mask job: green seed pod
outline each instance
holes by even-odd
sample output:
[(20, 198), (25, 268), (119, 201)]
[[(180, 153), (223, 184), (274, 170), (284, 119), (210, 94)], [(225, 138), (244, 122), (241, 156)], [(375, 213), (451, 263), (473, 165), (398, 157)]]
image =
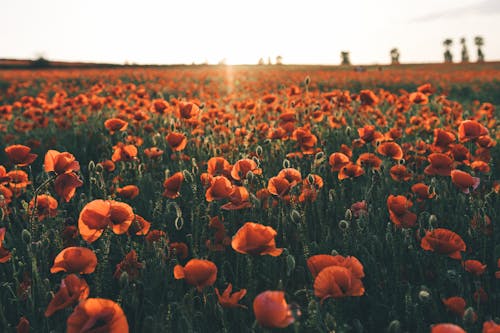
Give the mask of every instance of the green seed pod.
[(352, 128), (349, 126), (347, 126), (345, 130), (345, 134), (349, 137), (350, 136), (352, 132)]
[(339, 252), (337, 250), (333, 249), (330, 254), (333, 256), (335, 256), (339, 255)]

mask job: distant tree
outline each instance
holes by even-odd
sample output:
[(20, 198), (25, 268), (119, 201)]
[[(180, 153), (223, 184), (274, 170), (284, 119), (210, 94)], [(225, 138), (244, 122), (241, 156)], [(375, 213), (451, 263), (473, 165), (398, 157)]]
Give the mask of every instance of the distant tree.
[(265, 65), (265, 62), (263, 58), (261, 58), (263, 57), (259, 58), (258, 65)]
[(466, 63), (469, 62), (469, 57), (468, 50), (466, 44), (466, 40), (463, 36), (460, 40), (460, 42), (462, 46), (461, 55), (461, 59), (462, 63)]
[(276, 57), (276, 65), (282, 65), (282, 63), (283, 57), (279, 55)]
[(272, 65), (271, 57), (269, 56), (268, 55), (267, 65)]
[(350, 61), (349, 52), (347, 51), (342, 51), (341, 54), (341, 65), (351, 65)]
[(452, 39), (445, 39), (443, 42), (444, 48), (445, 46), (444, 58), (444, 62), (447, 63), (451, 63), (453, 62), (453, 58), (450, 48), (453, 43)]
[(225, 58), (221, 59), (218, 63), (218, 65), (224, 66), (227, 65), (227, 60), (228, 59)]
[(46, 68), (51, 66), (51, 65), (50, 61), (45, 58), (42, 55), (35, 60), (31, 61), (31, 67), (36, 68)]
[(399, 60), (400, 54), (398, 49), (396, 48), (394, 48), (390, 50), (391, 62), (392, 65), (395, 65), (399, 64)]
[(477, 48), (477, 62), (479, 63), (484, 62), (484, 53), (483, 53), (481, 48), (484, 44), (484, 40), (483, 37), (479, 36), (477, 36), (474, 38), (474, 42)]

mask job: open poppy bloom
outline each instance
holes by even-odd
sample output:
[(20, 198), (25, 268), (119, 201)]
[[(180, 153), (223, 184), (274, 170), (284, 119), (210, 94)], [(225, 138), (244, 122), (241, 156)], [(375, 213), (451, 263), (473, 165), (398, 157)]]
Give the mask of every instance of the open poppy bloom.
[(453, 144), (456, 140), (456, 138), (454, 134), (448, 131), (437, 128), (438, 129), (434, 129), (434, 140), (432, 145), (433, 151), (438, 152), (445, 152), (449, 150), (451, 144)]
[(97, 258), (94, 252), (90, 249), (82, 247), (71, 247), (63, 249), (54, 259), (54, 263), (50, 270), (51, 273), (56, 273), (62, 271), (69, 273), (89, 274), (95, 271), (97, 263)]
[(212, 178), (210, 182), (210, 187), (206, 191), (205, 196), (207, 201), (210, 202), (216, 200), (220, 200), (228, 198), (232, 192), (233, 186), (230, 180), (223, 176), (217, 176)]
[(391, 141), (389, 142), (385, 142), (379, 145), (377, 149), (377, 152), (382, 155), (385, 156), (389, 157), (396, 160), (399, 160), (403, 158), (403, 151), (400, 145), (395, 142)]
[(375, 93), (371, 90), (365, 89), (366, 90), (361, 90), (359, 94), (359, 99), (361, 103), (361, 105), (366, 106), (374, 106), (378, 104), (379, 100), (379, 99)]
[(214, 239), (207, 239), (206, 244), (207, 248), (212, 251), (224, 251), (226, 247), (230, 245), (231, 240), (227, 233), (226, 229), (219, 216), (215, 216), (210, 219), (209, 223), (209, 227), (215, 230)]
[(233, 189), (228, 198), (229, 202), (221, 206), (221, 209), (228, 210), (237, 210), (251, 207), (252, 205), (249, 199), (249, 194), (247, 189), (243, 186), (233, 186)]
[[(228, 161), (225, 158), (221, 157), (213, 157), (208, 160), (207, 165), (207, 173), (213, 176), (225, 176), (229, 179), (232, 172), (232, 167)], [(238, 174), (240, 170), (238, 169)]]
[(348, 268), (340, 266), (330, 266), (321, 270), (314, 280), (314, 295), (321, 299), (321, 302), (328, 298), (340, 298), (348, 296), (360, 296), (364, 294), (365, 290), (361, 279), (357, 276)]
[(231, 244), (232, 248), (239, 253), (255, 255), (264, 255), (279, 256), (283, 252), (283, 248), (276, 248), (275, 237), (278, 233), (271, 227), (252, 222), (246, 222), (236, 233), (233, 237)]
[(29, 184), (31, 184), (31, 181), (29, 181), (28, 175), (25, 171), (21, 170), (11, 170), (13, 171), (9, 171), (6, 175), (9, 179), (9, 184), (8, 182), (9, 187), (13, 194), (17, 197), (26, 189)]
[(241, 159), (234, 164), (231, 171), (231, 177), (235, 180), (241, 181), (245, 178), (248, 172), (251, 172), (257, 175), (261, 175), (262, 171), (258, 166), (256, 162), (252, 159)]
[(81, 278), (74, 274), (70, 274), (61, 281), (61, 284), (59, 289), (50, 302), (45, 312), (45, 317), (50, 317), (57, 311), (73, 305), (77, 302), (88, 298), (89, 294), (89, 287), (85, 279)]
[(405, 165), (400, 164), (396, 164), (390, 168), (390, 174), (392, 179), (399, 182), (408, 181), (412, 178), (412, 173), (407, 169)]
[(219, 288), (215, 288), (215, 291), (219, 301), (222, 307), (231, 308), (239, 307), (243, 308), (247, 307), (238, 303), (245, 295), (246, 295), (247, 291), (246, 289), (241, 289), (240, 291), (232, 293), (232, 285), (230, 282), (227, 287), (224, 291), (222, 295), (220, 293), (218, 289)]
[(185, 279), (187, 283), (196, 287), (200, 293), (205, 287), (210, 286), (214, 284), (216, 280), (218, 270), (216, 265), (212, 262), (207, 260), (191, 259), (184, 267), (180, 265), (176, 265), (174, 268), (174, 275), (175, 279)]
[(57, 176), (54, 182), (54, 188), (56, 193), (68, 203), (74, 196), (77, 188), (83, 186), (83, 181), (74, 173), (65, 173)]
[(379, 170), (382, 163), (382, 161), (379, 157), (372, 153), (362, 153), (358, 158), (356, 162), (356, 164), (368, 169), (370, 169)]
[(107, 119), (104, 123), (105, 128), (108, 129), (108, 130), (111, 135), (113, 134), (117, 131), (122, 131), (126, 130), (128, 126), (127, 122), (119, 118), (109, 118), (111, 119)]
[(22, 145), (12, 145), (5, 148), (5, 151), (10, 162), (18, 166), (26, 166), (32, 163), (36, 159), (38, 155), (30, 153), (32, 148)]
[(364, 273), (363, 266), (356, 257), (350, 256), (345, 257), (340, 255), (331, 255), (321, 254), (315, 255), (307, 259), (307, 265), (314, 279), (324, 268), (332, 266), (337, 266), (344, 267), (352, 271), (353, 275), (358, 278), (361, 278), (365, 276)]
[(122, 234), (127, 232), (135, 217), (132, 209), (128, 204), (112, 200), (95, 200), (90, 202), (84, 207), (80, 213), (78, 223), (79, 231), (83, 239), (89, 243), (92, 243), (100, 237), (106, 227), (110, 226), (115, 234)]
[(144, 149), (144, 154), (150, 159), (155, 159), (163, 155), (164, 151), (156, 147), (152, 147)]
[(417, 201), (424, 201), (424, 200), (433, 198), (435, 195), (435, 193), (430, 193), (430, 189), (429, 186), (423, 183), (418, 183), (413, 185), (412, 185), (411, 189), (413, 193), (417, 195)]
[(138, 196), (139, 194), (139, 188), (135, 185), (127, 185), (121, 188), (117, 188), (116, 193), (120, 196), (127, 199), (132, 199)]
[(456, 297), (451, 297), (446, 299), (442, 299), (443, 304), (445, 305), (448, 310), (452, 312), (461, 317), (463, 317), (465, 310), (466, 305), (466, 301), (461, 297), (455, 296)]
[(332, 153), (329, 157), (329, 166), (330, 164), (332, 172), (340, 171), (340, 169), (350, 163), (350, 158), (346, 155), (342, 153), (338, 152), (334, 153)]
[(176, 172), (175, 174), (166, 179), (163, 185), (163, 186), (165, 190), (162, 195), (168, 198), (173, 199), (174, 199), (180, 196), (180, 192), (181, 186), (184, 180), (184, 176), (182, 172)]
[(10, 252), (4, 248), (2, 244), (5, 238), (6, 228), (0, 228), (0, 263), (5, 263), (10, 260), (11, 256), (12, 256)]
[(21, 317), (16, 328), (16, 333), (29, 333), (30, 329), (30, 323), (27, 318), (23, 316), (24, 317)]
[(151, 225), (151, 223), (143, 218), (142, 216), (135, 214), (135, 218), (129, 228), (128, 232), (133, 233), (136, 235), (140, 236), (147, 235), (150, 229)]
[(50, 150), (45, 154), (44, 165), (45, 172), (54, 172), (58, 175), (75, 172), (80, 170), (80, 166), (79, 163), (71, 153), (67, 152), (60, 152), (56, 150)]
[(477, 276), (484, 274), (486, 267), (488, 266), (477, 260), (466, 260), (463, 264), (463, 265), (466, 271), (471, 273)]
[(120, 263), (116, 265), (116, 269), (113, 275), (114, 279), (119, 279), (122, 273), (127, 272), (129, 280), (133, 281), (138, 279), (140, 274), (140, 270), (143, 268), (143, 264), (138, 261), (138, 256), (135, 250), (131, 250)]
[[(43, 194), (37, 196), (36, 205), (36, 214), (40, 222), (47, 217), (53, 217), (57, 215), (58, 203), (56, 199), (49, 195)], [(33, 198), (29, 204), (30, 209), (33, 209), (35, 204), (35, 198)]]
[(472, 177), (469, 173), (461, 171), (457, 169), (458, 170), (452, 170), (450, 174), (451, 175), (451, 179), (454, 185), (458, 187), (461, 191), (467, 194), (470, 192), (470, 187), (474, 190), (479, 186), (480, 180), (480, 179), (476, 177)]
[(285, 293), (282, 291), (264, 291), (255, 297), (253, 304), (254, 313), (257, 321), (261, 326), (269, 328), (285, 328), (295, 321), (290, 305), (288, 305), (285, 299)]
[(390, 194), (387, 200), (387, 204), (391, 220), (396, 226), (408, 228), (416, 225), (417, 215), (413, 213), (408, 210), (414, 204), (404, 196), (400, 195), (396, 196)]
[(187, 144), (187, 140), (186, 136), (182, 133), (174, 132), (170, 132), (166, 137), (167, 142), (173, 151), (180, 151), (184, 150)]
[(89, 298), (79, 303), (67, 320), (67, 333), (96, 332), (123, 333), (129, 333), (129, 328), (127, 319), (122, 309), (118, 304), (111, 300), (100, 298)]
[(351, 163), (350, 163), (341, 168), (341, 169), (338, 175), (338, 180), (343, 180), (349, 178), (355, 178), (360, 176), (364, 174), (365, 173), (362, 167), (357, 164)]
[(460, 142), (466, 142), (471, 140), (475, 140), (482, 136), (486, 136), (489, 134), (488, 129), (481, 124), (475, 120), (465, 120), (459, 125), (458, 132), (458, 137)]
[(112, 162), (124, 161), (126, 162), (136, 160), (138, 151), (136, 146), (130, 144), (128, 145), (123, 144), (125, 143), (120, 142), (112, 148), (115, 150), (111, 158)]
[(428, 231), (421, 241), (421, 247), (425, 250), (433, 251), (439, 254), (447, 255), (451, 258), (459, 260), (461, 259), (461, 252), (466, 250), (466, 244), (459, 235), (450, 230), (442, 228), (438, 228), (431, 231)]
[(179, 103), (179, 109), (180, 117), (183, 119), (188, 120), (194, 118), (199, 114), (200, 110), (200, 108), (195, 103), (189, 102), (183, 102)]
[(493, 321), (494, 320), (488, 320), (490, 321), (485, 321), (483, 324), (483, 328), (482, 333), (496, 333), (500, 332), (500, 325)]
[(383, 134), (377, 131), (376, 130), (375, 126), (371, 125), (367, 125), (362, 128), (358, 128), (358, 132), (360, 139), (364, 142), (370, 142), (378, 140), (383, 138)]
[(286, 178), (277, 176), (275, 177), (271, 177), (268, 182), (267, 190), (273, 195), (280, 196), (278, 197), (284, 198), (288, 195), (290, 190), (292, 187), (292, 183), (289, 182)]
[(431, 164), (424, 169), (424, 173), (430, 175), (449, 176), (451, 172), (452, 168), (453, 160), (445, 154), (439, 153), (433, 153), (428, 156), (428, 160)]
[(432, 326), (431, 331), (430, 333), (467, 333), (466, 331), (461, 328), (461, 327), (454, 324), (446, 323), (440, 323), (442, 324), (437, 324)]

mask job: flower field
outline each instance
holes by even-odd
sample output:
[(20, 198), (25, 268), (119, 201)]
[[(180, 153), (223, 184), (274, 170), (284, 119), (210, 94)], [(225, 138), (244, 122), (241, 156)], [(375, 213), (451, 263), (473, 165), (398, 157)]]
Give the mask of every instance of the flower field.
[(500, 332), (500, 150), (499, 146), (500, 68), (498, 64), (368, 68), (363, 72), (325, 67), (243, 66), (38, 70), (0, 70), (0, 332), (431, 332)]

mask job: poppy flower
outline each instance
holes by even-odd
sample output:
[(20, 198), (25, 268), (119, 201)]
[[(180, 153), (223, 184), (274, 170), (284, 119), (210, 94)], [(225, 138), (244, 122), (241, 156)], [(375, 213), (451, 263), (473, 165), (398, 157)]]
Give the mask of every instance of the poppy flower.
[(421, 245), (422, 249), (437, 252), (435, 253), (446, 255), (454, 259), (461, 259), (461, 252), (466, 251), (466, 244), (459, 235), (450, 230), (442, 228), (438, 228), (431, 231), (428, 231), (421, 241)]
[(468, 148), (461, 144), (451, 144), (450, 149), (451, 157), (457, 162), (463, 163), (467, 165), (471, 162), (468, 162), (471, 160), (471, 156), (470, 152)]
[(16, 333), (29, 333), (30, 329), (30, 324), (26, 317), (22, 316), (19, 321), (17, 326), (16, 327)]
[(338, 175), (338, 180), (343, 180), (349, 178), (353, 178), (358, 177), (364, 174), (365, 173), (362, 167), (357, 164), (351, 163), (350, 163), (343, 167), (342, 167)]
[(377, 152), (384, 156), (386, 156), (396, 160), (399, 160), (403, 158), (403, 151), (400, 145), (395, 142), (391, 141), (389, 142), (385, 142), (379, 145), (377, 149)]
[(328, 298), (340, 298), (348, 296), (360, 296), (364, 294), (365, 290), (360, 278), (355, 276), (352, 271), (347, 268), (340, 266), (330, 266), (321, 270), (314, 280), (314, 293), (322, 302)]
[(350, 158), (346, 155), (342, 153), (338, 152), (334, 153), (332, 153), (329, 158), (329, 166), (330, 164), (332, 172), (340, 171), (340, 169), (350, 163)]
[(466, 142), (471, 140), (475, 140), (482, 136), (485, 136), (489, 134), (488, 129), (481, 124), (475, 120), (465, 120), (459, 125), (458, 132), (458, 137), (460, 142)]
[(357, 164), (365, 168), (370, 169), (379, 170), (382, 163), (382, 161), (379, 157), (372, 153), (362, 153), (358, 158), (356, 162), (356, 164)]
[(121, 142), (114, 146), (113, 145), (114, 152), (111, 158), (113, 162), (123, 161), (127, 162), (132, 161), (137, 159), (137, 147), (133, 145), (126, 145)]
[(184, 150), (187, 144), (187, 140), (186, 136), (182, 133), (174, 132), (170, 132), (166, 137), (167, 142), (172, 150), (175, 151), (180, 151)]
[(100, 237), (106, 227), (110, 226), (115, 234), (122, 234), (127, 232), (135, 217), (132, 209), (128, 204), (111, 200), (95, 200), (86, 204), (80, 213), (78, 223), (79, 232), (83, 239), (89, 243), (92, 243)]
[(38, 155), (30, 153), (32, 148), (22, 145), (16, 144), (17, 145), (12, 145), (5, 148), (6, 155), (10, 162), (18, 166), (26, 166), (32, 163), (36, 159)]
[(164, 151), (156, 147), (152, 147), (144, 149), (144, 154), (150, 159), (155, 159), (163, 155)]
[(104, 161), (99, 163), (106, 171), (110, 172), (114, 171), (116, 167), (115, 163), (111, 160), (106, 160)]
[(430, 193), (430, 189), (429, 186), (423, 183), (417, 183), (413, 185), (412, 184), (411, 190), (413, 193), (417, 195), (417, 201), (422, 201), (433, 198), (435, 195), (435, 193)]
[(56, 273), (62, 271), (69, 273), (89, 274), (95, 271), (97, 263), (97, 258), (94, 252), (90, 249), (82, 247), (71, 247), (63, 249), (54, 259), (54, 263), (50, 270), (51, 273)]
[(449, 150), (450, 145), (454, 143), (456, 140), (456, 138), (454, 134), (448, 131), (442, 129), (436, 128), (438, 129), (434, 129), (434, 140), (432, 145), (435, 152), (445, 152)]
[[(37, 196), (36, 205), (36, 214), (40, 222), (47, 217), (53, 217), (57, 215), (58, 203), (56, 199), (49, 195), (43, 194)], [(29, 203), (30, 210), (34, 208), (35, 202), (35, 197)]]
[(2, 244), (5, 238), (6, 230), (6, 228), (0, 228), (0, 263), (5, 263), (10, 260), (11, 256), (11, 255), (10, 251), (6, 250), (3, 246)]
[(229, 308), (235, 308), (237, 307), (246, 308), (246, 306), (237, 303), (246, 295), (247, 291), (246, 289), (241, 289), (240, 291), (232, 293), (232, 285), (230, 282), (227, 287), (224, 291), (222, 295), (220, 293), (218, 289), (219, 288), (215, 288), (215, 291), (219, 301), (222, 307)]
[(216, 217), (211, 218), (209, 222), (209, 227), (215, 230), (214, 240), (208, 239), (206, 243), (207, 248), (212, 251), (224, 251), (226, 247), (230, 245), (231, 239), (227, 235), (226, 229), (219, 216), (214, 216)]
[(129, 333), (129, 328), (126, 317), (122, 309), (118, 304), (111, 300), (100, 298), (89, 298), (79, 303), (67, 320), (67, 333), (94, 332), (125, 333)]
[(135, 217), (128, 231), (138, 236), (147, 235), (150, 229), (151, 225), (151, 223), (144, 219), (142, 216), (135, 214)]
[(304, 153), (313, 153), (313, 149), (316, 144), (317, 144), (318, 140), (316, 136), (310, 132), (310, 130), (306, 128), (298, 128), (294, 130), (292, 134), (291, 139), (297, 141), (298, 146), (299, 146)]
[(474, 191), (479, 185), (480, 181), (480, 179), (476, 177), (472, 177), (469, 173), (458, 170), (452, 170), (451, 173), (451, 179), (454, 185), (458, 187), (461, 191), (468, 194), (470, 191), (471, 186), (472, 187)]
[(271, 227), (252, 222), (246, 222), (236, 233), (233, 237), (231, 244), (232, 248), (239, 253), (255, 255), (264, 255), (279, 256), (283, 252), (283, 248), (276, 248), (275, 237), (278, 233)]
[(285, 179), (289, 182), (291, 187), (292, 187), (298, 184), (302, 181), (302, 177), (300, 171), (294, 168), (285, 168), (281, 170), (280, 171), (277, 176)]
[(355, 218), (359, 218), (359, 217), (368, 215), (368, 208), (367, 204), (365, 200), (361, 200), (363, 201), (356, 202), (351, 205), (350, 209), (352, 213)]
[(430, 333), (467, 333), (466, 331), (461, 328), (461, 327), (454, 324), (446, 323), (440, 323), (442, 324), (437, 324), (432, 326), (431, 331)]
[(168, 198), (173, 199), (174, 199), (180, 196), (180, 192), (181, 186), (184, 180), (184, 176), (182, 172), (176, 172), (175, 174), (166, 179), (163, 185), (163, 186), (165, 190), (162, 195)]
[(453, 160), (445, 154), (439, 153), (433, 153), (428, 156), (428, 160), (431, 164), (425, 168), (423, 172), (428, 175), (451, 176), (450, 175), (452, 168)]
[(217, 266), (213, 262), (206, 260), (195, 259), (191, 259), (184, 267), (180, 265), (176, 265), (174, 268), (174, 275), (175, 279), (185, 279), (188, 284), (196, 286), (197, 290), (200, 292), (206, 287), (214, 284), (216, 280), (217, 274)]
[(307, 266), (313, 277), (314, 278), (318, 277), (317, 276), (324, 268), (332, 266), (337, 266), (344, 267), (351, 270), (352, 274), (357, 278), (361, 278), (365, 276), (363, 266), (356, 257), (348, 256), (346, 257), (339, 255), (332, 256), (334, 255), (318, 254), (320, 255), (314, 255), (307, 259)]
[(376, 140), (381, 139), (383, 138), (383, 134), (377, 131), (374, 125), (367, 125), (363, 127), (358, 129), (358, 134), (360, 138), (361, 139), (365, 142), (369, 143)]
[(426, 94), (416, 91), (418, 92), (414, 92), (409, 95), (409, 100), (410, 102), (415, 104), (422, 105), (428, 104), (428, 97)]
[(120, 263), (116, 265), (116, 268), (113, 276), (115, 279), (119, 279), (123, 272), (126, 272), (130, 281), (138, 280), (140, 274), (140, 270), (143, 268), (143, 264), (139, 262), (137, 254), (135, 250), (131, 250)]
[(488, 320), (490, 321), (485, 321), (483, 324), (483, 328), (482, 333), (499, 333), (500, 331), (500, 325), (493, 321), (494, 320)]
[(190, 102), (184, 103), (186, 102), (181, 102), (179, 105), (179, 109), (180, 117), (183, 119), (188, 120), (194, 118), (199, 114), (200, 110), (200, 108), (194, 103)]
[(449, 297), (451, 298), (443, 299), (442, 301), (448, 310), (452, 312), (461, 317), (463, 317), (465, 310), (466, 304), (465, 300), (461, 297)]
[(56, 193), (67, 202), (71, 200), (75, 194), (77, 188), (82, 186), (83, 182), (76, 174), (72, 173), (68, 173), (66, 174), (62, 174), (57, 177), (54, 182), (54, 188)]
[(45, 154), (44, 165), (45, 172), (54, 172), (58, 175), (75, 172), (80, 170), (80, 166), (79, 163), (71, 153), (67, 152), (60, 152), (56, 150), (50, 150)]
[(210, 187), (206, 191), (205, 196), (207, 201), (210, 202), (216, 200), (220, 200), (228, 198), (232, 192), (233, 186), (230, 180), (223, 176), (216, 176), (211, 180)]
[(122, 197), (128, 199), (132, 199), (138, 196), (139, 194), (139, 188), (135, 185), (126, 185), (125, 187), (119, 188), (116, 189), (117, 194)]
[(273, 195), (283, 198), (288, 194), (292, 186), (291, 184), (286, 178), (277, 176), (275, 177), (271, 177), (268, 182), (267, 190)]
[(164, 231), (155, 229), (156, 230), (152, 230), (149, 232), (148, 233), (145, 238), (148, 243), (154, 243), (160, 241), (161, 239), (165, 239), (168, 243), (167, 235)]
[(483, 173), (489, 173), (491, 169), (489, 165), (486, 162), (478, 160), (471, 163), (471, 165), (470, 165), (473, 171)]
[(111, 135), (115, 133), (117, 131), (124, 131), (128, 128), (128, 123), (125, 121), (119, 118), (109, 118), (111, 119), (107, 119), (104, 123), (105, 128), (108, 130)]
[(27, 187), (32, 182), (28, 180), (28, 175), (25, 171), (21, 170), (13, 170), (8, 172), (6, 176), (10, 179), (9, 184), (8, 184), (13, 193), (16, 197), (20, 195)]
[(45, 313), (45, 317), (50, 317), (57, 311), (73, 305), (79, 301), (82, 301), (88, 298), (89, 294), (89, 287), (85, 279), (81, 278), (74, 274), (70, 274), (61, 281), (60, 287), (58, 291), (54, 296), (48, 305)]
[(229, 202), (221, 206), (221, 209), (228, 210), (237, 210), (251, 207), (252, 205), (249, 199), (249, 195), (248, 191), (245, 187), (241, 186), (234, 186), (228, 198)]
[[(225, 176), (229, 178), (232, 172), (232, 167), (228, 161), (225, 158), (221, 157), (213, 157), (208, 160), (207, 165), (207, 173), (213, 176)], [(242, 176), (245, 178), (246, 174)], [(238, 174), (240, 170), (237, 170)]]
[(478, 276), (482, 275), (485, 271), (487, 266), (481, 262), (477, 260), (466, 260), (463, 264), (464, 267), (466, 271)]
[(263, 102), (267, 104), (271, 104), (278, 99), (277, 98), (275, 95), (271, 94), (266, 94), (268, 95), (263, 96), (262, 101), (263, 99)]
[(407, 228), (415, 226), (417, 218), (417, 215), (407, 210), (412, 207), (413, 203), (404, 196), (400, 195), (396, 196), (390, 194), (387, 200), (387, 205), (391, 221), (397, 226)]
[(408, 181), (412, 178), (412, 173), (407, 169), (405, 165), (398, 164), (393, 166), (390, 169), (390, 174), (392, 179), (399, 182)]
[(258, 166), (256, 162), (252, 159), (241, 159), (234, 164), (231, 171), (231, 177), (235, 180), (241, 181), (245, 178), (246, 178), (248, 172), (251, 172), (257, 175), (261, 175), (262, 171)]
[(171, 252), (175, 251), (176, 255), (181, 259), (183, 259), (187, 258), (189, 250), (188, 251), (188, 247), (185, 243), (181, 242), (173, 242), (169, 243), (169, 251)]
[(282, 291), (264, 291), (255, 297), (253, 304), (253, 308), (256, 320), (261, 326), (269, 328), (285, 328), (295, 321), (290, 305), (288, 305), (285, 299), (285, 293)]
[(361, 103), (361, 105), (366, 106), (374, 106), (378, 104), (379, 100), (379, 99), (373, 91), (367, 89), (365, 90), (361, 90), (359, 94), (359, 99)]

